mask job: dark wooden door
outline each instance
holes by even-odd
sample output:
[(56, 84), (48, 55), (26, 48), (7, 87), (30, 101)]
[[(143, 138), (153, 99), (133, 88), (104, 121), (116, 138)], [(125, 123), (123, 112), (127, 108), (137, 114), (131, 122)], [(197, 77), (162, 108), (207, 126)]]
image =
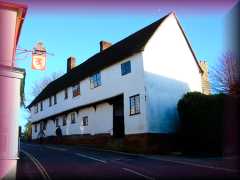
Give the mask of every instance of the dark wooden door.
[(123, 99), (123, 95), (119, 97), (113, 102), (113, 136), (117, 138), (121, 138), (124, 137), (125, 133), (124, 120), (124, 108)]

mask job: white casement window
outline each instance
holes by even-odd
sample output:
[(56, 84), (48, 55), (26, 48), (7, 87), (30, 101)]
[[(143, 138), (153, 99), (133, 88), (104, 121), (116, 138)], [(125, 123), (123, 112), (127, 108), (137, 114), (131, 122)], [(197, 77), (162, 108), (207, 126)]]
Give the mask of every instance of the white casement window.
[(84, 118), (83, 116), (82, 123), (81, 125), (84, 126), (88, 126), (88, 116), (85, 116)]
[(34, 124), (34, 131), (37, 132), (37, 124)]
[(52, 97), (54, 97), (54, 104), (57, 104), (57, 95), (56, 94)]
[(64, 127), (67, 123), (67, 116), (65, 115), (64, 114), (62, 118), (63, 118), (62, 126), (63, 125)]
[(76, 121), (75, 117), (76, 118), (75, 116), (75, 112), (72, 112), (71, 115), (71, 122), (73, 125)]
[(37, 103), (34, 107), (34, 113), (38, 113), (38, 105)]
[(72, 87), (72, 93), (73, 97), (79, 96), (80, 94), (80, 84), (79, 83), (73, 86)]
[(52, 97), (50, 95), (49, 100), (49, 107), (52, 106)]
[(40, 105), (40, 111), (43, 111), (43, 102), (41, 100)]
[(59, 119), (57, 118), (55, 118), (55, 123), (56, 127), (59, 126)]
[(67, 99), (68, 97), (68, 91), (67, 87), (64, 91), (64, 99)]
[(126, 62), (121, 64), (121, 74), (122, 76), (127, 74), (130, 73), (131, 73), (131, 62), (129, 61)]
[(95, 88), (99, 86), (101, 86), (101, 76), (100, 72), (93, 74), (90, 78), (90, 87), (91, 89)]
[(140, 112), (140, 95), (133, 95), (135, 96), (131, 96), (130, 99), (130, 115), (133, 115), (141, 113)]

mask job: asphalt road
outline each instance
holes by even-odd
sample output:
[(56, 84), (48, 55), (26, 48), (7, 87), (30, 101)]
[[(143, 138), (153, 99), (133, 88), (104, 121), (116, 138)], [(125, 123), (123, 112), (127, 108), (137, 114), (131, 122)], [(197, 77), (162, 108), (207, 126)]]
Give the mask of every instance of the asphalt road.
[(47, 180), (54, 179), (112, 179), (147, 179), (149, 180), (167, 178), (191, 178), (195, 177), (202, 178), (234, 178), (238, 177), (239, 173), (237, 169), (221, 166), (214, 164), (201, 163), (201, 161), (192, 161), (165, 156), (149, 156), (128, 154), (85, 147), (81, 147), (53, 145), (23, 144), (21, 144), (21, 155), (20, 153), (21, 160), (19, 160), (17, 178), (20, 179), (43, 179)]

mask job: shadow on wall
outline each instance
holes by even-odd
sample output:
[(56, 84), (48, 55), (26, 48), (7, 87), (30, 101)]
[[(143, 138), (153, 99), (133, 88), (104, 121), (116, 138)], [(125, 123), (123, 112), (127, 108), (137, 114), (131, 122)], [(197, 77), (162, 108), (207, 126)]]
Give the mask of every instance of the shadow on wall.
[(147, 117), (149, 124), (149, 131), (156, 133), (175, 133), (178, 127), (179, 123), (177, 111), (177, 102), (185, 93), (190, 91), (188, 84), (184, 82), (155, 74), (149, 72), (145, 72), (145, 80), (147, 100)]

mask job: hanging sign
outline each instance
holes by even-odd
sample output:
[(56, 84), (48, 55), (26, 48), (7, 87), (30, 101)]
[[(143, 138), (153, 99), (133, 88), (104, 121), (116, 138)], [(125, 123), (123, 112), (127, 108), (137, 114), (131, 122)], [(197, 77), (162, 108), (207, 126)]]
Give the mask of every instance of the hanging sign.
[(32, 54), (32, 69), (37, 70), (45, 70), (46, 64), (46, 55), (44, 54)]
[(33, 47), (32, 58), (32, 69), (37, 70), (45, 70), (46, 62), (46, 50), (42, 42), (38, 42), (34, 48)]

